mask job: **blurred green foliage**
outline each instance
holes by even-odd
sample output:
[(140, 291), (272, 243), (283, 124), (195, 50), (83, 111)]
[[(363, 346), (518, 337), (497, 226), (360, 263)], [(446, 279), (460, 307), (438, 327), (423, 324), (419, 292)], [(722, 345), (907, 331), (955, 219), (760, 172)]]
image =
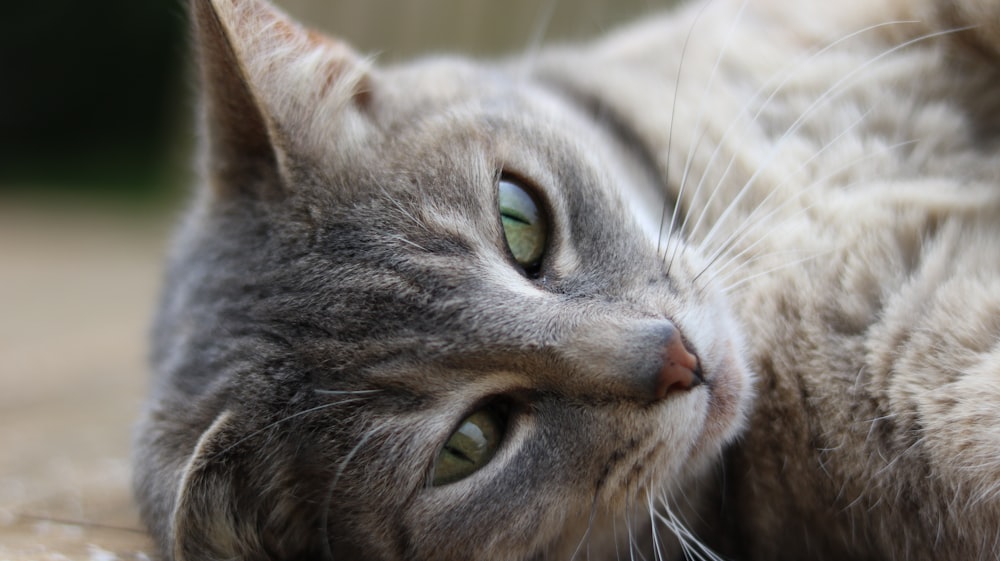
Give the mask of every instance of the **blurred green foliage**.
[(77, 0), (9, 1), (0, 20), (0, 190), (45, 194), (66, 194), (71, 191), (138, 199), (154, 196), (166, 187), (176, 148), (190, 132), (183, 64), (185, 58), (186, 12), (178, 0), (103, 0), (94, 3)]

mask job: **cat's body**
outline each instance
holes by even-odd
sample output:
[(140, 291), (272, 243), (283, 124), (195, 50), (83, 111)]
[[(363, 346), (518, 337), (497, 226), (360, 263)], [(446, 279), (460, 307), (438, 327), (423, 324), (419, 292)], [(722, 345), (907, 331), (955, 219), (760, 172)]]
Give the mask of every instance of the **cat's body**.
[[(154, 355), (158, 378), (139, 440), (137, 488), (143, 512), (166, 553), (176, 559), (606, 559), (679, 555), (652, 512), (665, 497), (712, 546), (747, 559), (995, 559), (1000, 525), (1000, 226), (1000, 132), (997, 2), (959, 4), (919, 23), (901, 21), (937, 12), (931, 4), (841, 2), (819, 15), (795, 3), (717, 1), (643, 22), (589, 46), (543, 51), (533, 58), (494, 65), (442, 58), (393, 69), (372, 69), (345, 45), (305, 32), (253, 1), (194, 1), (203, 57), (208, 130), (206, 186), (180, 234), (157, 326)], [(472, 473), (437, 481), (442, 446), (470, 414), (484, 410), (502, 418), (497, 454)], [(522, 183), (546, 216), (542, 257), (522, 262), (497, 208), (497, 183)], [(920, 39), (924, 34), (966, 23), (970, 13), (988, 14), (987, 26), (960, 36)], [(751, 370), (759, 373), (752, 409)], [(719, 452), (747, 429), (723, 459)], [(676, 222), (669, 204), (681, 199)]]
[[(727, 221), (707, 244), (713, 248), (738, 231), (727, 257), (735, 254), (736, 283), (748, 280), (729, 294), (747, 332), (751, 362), (759, 373), (758, 397), (749, 430), (729, 455), (722, 488), (728, 526), (712, 519), (710, 532), (723, 533), (736, 559), (1000, 559), (1000, 141), (1000, 76), (997, 58), (961, 50), (954, 38), (920, 39), (948, 27), (924, 23), (889, 23), (923, 16), (916, 2), (894, 12), (864, 2), (831, 4), (827, 9), (842, 20), (815, 13), (812, 3), (800, 15), (752, 2), (738, 24), (732, 9), (710, 6), (689, 41), (680, 81), (679, 108), (671, 130), (669, 114), (647, 110), (658, 99), (669, 99), (674, 85), (629, 87), (630, 68), (617, 77), (610, 68), (588, 75), (591, 88), (625, 115), (657, 155), (671, 146), (672, 174), (680, 176), (692, 151), (694, 164), (684, 193), (693, 221), (707, 208), (705, 223), (685, 236), (697, 246), (723, 215)], [(645, 39), (633, 29), (604, 47), (611, 58), (634, 48), (637, 64), (659, 69), (663, 54), (683, 48), (678, 33), (664, 41), (661, 23), (651, 23)], [(993, 15), (958, 23), (996, 30), (1000, 5), (992, 2)], [(770, 8), (780, 15), (775, 21), (757, 19)]]

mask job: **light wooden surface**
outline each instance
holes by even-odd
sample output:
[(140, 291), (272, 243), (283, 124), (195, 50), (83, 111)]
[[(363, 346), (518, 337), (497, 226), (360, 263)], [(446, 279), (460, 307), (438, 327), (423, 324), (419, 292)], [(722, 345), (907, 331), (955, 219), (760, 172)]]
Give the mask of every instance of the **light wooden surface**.
[(43, 210), (0, 201), (0, 561), (124, 561), (155, 560), (147, 535), (142, 529), (129, 493), (129, 436), (146, 387), (145, 334), (157, 288), (164, 235), (159, 220), (121, 218), (121, 214)]

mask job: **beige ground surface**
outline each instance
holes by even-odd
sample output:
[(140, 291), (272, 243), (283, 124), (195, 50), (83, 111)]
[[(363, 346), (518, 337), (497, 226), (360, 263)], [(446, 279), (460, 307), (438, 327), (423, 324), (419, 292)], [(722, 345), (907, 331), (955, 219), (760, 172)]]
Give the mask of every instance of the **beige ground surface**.
[(146, 327), (157, 287), (165, 221), (146, 217), (126, 219), (119, 214), (82, 212), (78, 209), (40, 210), (0, 200), (0, 561), (126, 561), (155, 559), (130, 500), (128, 455), (131, 425), (140, 406), (147, 376), (144, 364)]

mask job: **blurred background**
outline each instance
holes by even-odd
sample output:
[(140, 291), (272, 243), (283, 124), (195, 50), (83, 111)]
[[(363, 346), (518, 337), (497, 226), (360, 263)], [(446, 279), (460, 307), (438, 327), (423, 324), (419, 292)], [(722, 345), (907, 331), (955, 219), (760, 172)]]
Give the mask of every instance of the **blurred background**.
[[(193, 175), (195, 85), (190, 65), (185, 2), (181, 0), (48, 0), (44, 2), (8, 2), (0, 19), (0, 451), (0, 559), (147, 559), (148, 542), (138, 523), (128, 495), (129, 435), (146, 387), (145, 339), (170, 228), (186, 198)], [(536, 43), (588, 38), (667, 3), (663, 0), (411, 0), (279, 0), (281, 7), (312, 26), (338, 35), (384, 62), (440, 51), (458, 51), (487, 56), (522, 52)]]
[[(147, 202), (177, 196), (176, 184), (185, 180), (187, 156), (192, 147), (191, 120), (194, 85), (188, 65), (186, 8), (181, 0), (103, 0), (97, 3), (74, 0), (11, 3), (0, 22), (0, 179), (3, 194), (127, 202)], [(665, 2), (652, 0), (510, 0), (503, 2), (483, 0), (359, 1), (317, 0), (285, 0), (278, 2), (293, 15), (311, 25), (349, 40), (361, 51), (377, 54), (380, 61), (395, 61), (418, 54), (446, 50), (485, 55), (520, 52), (539, 39), (550, 41), (589, 37)]]

